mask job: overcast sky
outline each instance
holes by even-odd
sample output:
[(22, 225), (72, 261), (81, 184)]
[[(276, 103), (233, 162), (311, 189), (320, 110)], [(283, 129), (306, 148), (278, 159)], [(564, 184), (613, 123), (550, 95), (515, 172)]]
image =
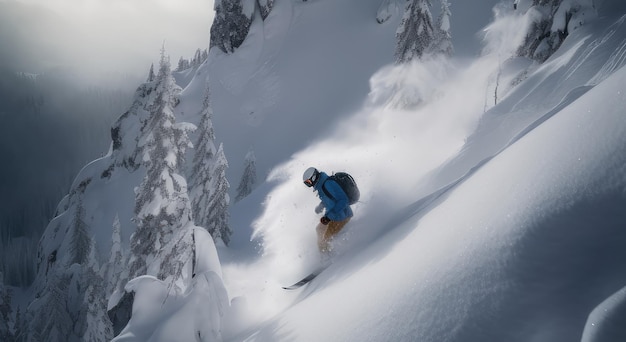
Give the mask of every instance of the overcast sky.
[[(208, 47), (209, 32), (213, 17), (213, 0), (0, 0), (0, 67), (8, 67), (22, 71), (36, 73), (56, 68), (77, 70), (88, 78), (101, 74), (120, 73), (142, 74), (144, 69), (149, 68), (150, 62), (157, 62), (163, 41), (174, 66), (182, 55), (187, 58), (192, 57), (196, 49)], [(451, 0), (453, 16), (452, 30), (457, 55), (476, 54), (476, 34), (490, 19), (491, 13), (479, 12), (473, 15), (475, 5), (465, 0)], [(439, 2), (433, 2), (433, 12), (439, 12)], [(494, 4), (503, 0), (483, 0)]]
[(180, 56), (193, 57), (196, 48), (208, 48), (209, 32), (213, 16), (213, 0), (0, 0), (0, 66), (36, 73), (53, 68), (70, 68), (81, 72), (106, 73), (114, 72), (137, 73), (139, 69), (148, 69), (151, 62), (157, 62), (161, 46), (165, 41), (166, 50), (175, 66)]

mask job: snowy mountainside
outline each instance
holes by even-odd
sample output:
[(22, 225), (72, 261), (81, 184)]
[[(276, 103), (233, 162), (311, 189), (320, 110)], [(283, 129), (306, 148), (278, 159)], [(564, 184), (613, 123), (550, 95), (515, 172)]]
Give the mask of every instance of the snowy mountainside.
[[(52, 340), (108, 340), (116, 334), (115, 341), (219, 340), (236, 341), (413, 341), (564, 341), (607, 342), (601, 323), (623, 317), (601, 314), (604, 307), (620, 308), (626, 281), (624, 264), (626, 185), (626, 123), (623, 112), (626, 88), (624, 6), (617, 0), (596, 1), (599, 20), (591, 20), (570, 34), (556, 53), (542, 65), (511, 57), (524, 37), (519, 30), (529, 19), (507, 7), (496, 11), (495, 21), (486, 29), (483, 55), (449, 60), (439, 58), (392, 66), (397, 15), (381, 24), (375, 22), (381, 0), (301, 1), (277, 0), (266, 21), (253, 21), (248, 39), (231, 56), (212, 49), (206, 64), (174, 75), (179, 85), (164, 88), (165, 72), (141, 85), (130, 108), (113, 126), (111, 152), (83, 168), (45, 233), (38, 256), (40, 263), (28, 313), (29, 335), (21, 340), (39, 340), (43, 334)], [(147, 128), (155, 111), (176, 117), (177, 138), (198, 139), (204, 97), (209, 86), (215, 135), (228, 156), (231, 192), (243, 172), (245, 155), (254, 150), (261, 182), (249, 196), (230, 206), (231, 223), (235, 231), (230, 247), (218, 244), (188, 216), (178, 217), (187, 224), (172, 232), (162, 232), (158, 224), (142, 231), (140, 239), (154, 239), (148, 232), (160, 234), (145, 256), (143, 273), (133, 274), (126, 265), (146, 217), (139, 214), (173, 202), (153, 200), (154, 206), (137, 208), (137, 198), (154, 159), (147, 151), (157, 131)], [(326, 171), (349, 171), (358, 181), (364, 198), (354, 206), (355, 217), (335, 241), (337, 256), (333, 265), (305, 288), (291, 293), (280, 288), (300, 278), (319, 262), (314, 233), (316, 197), (300, 183), (302, 171), (310, 165)], [(178, 196), (181, 212), (185, 214), (193, 148), (186, 148), (185, 162), (178, 166), (171, 157), (161, 174), (168, 188), (158, 196)], [(118, 317), (132, 316), (126, 327), (107, 323), (107, 308)], [(136, 294), (132, 308), (123, 294), (123, 287)], [(491, 12), (491, 2), (472, 9)]]
[[(149, 281), (132, 283), (125, 292), (127, 282), (137, 276), (144, 276), (166, 284), (166, 294), (189, 293), (208, 284), (219, 292), (224, 291), (220, 281), (222, 274), (213, 240), (205, 229), (196, 227), (190, 217), (190, 206), (184, 167), (179, 165), (189, 144), (185, 133), (196, 128), (192, 124), (172, 121), (174, 117), (172, 109), (179, 101), (181, 88), (174, 84), (167, 57), (163, 56), (156, 76), (151, 69), (148, 81), (138, 87), (134, 100), (128, 111), (121, 116), (111, 129), (112, 144), (108, 154), (84, 167), (74, 181), (70, 192), (58, 206), (55, 218), (51, 221), (42, 238), (37, 255), (38, 271), (32, 290), (32, 298), (24, 315), (25, 319), (16, 324), (22, 340), (31, 341), (46, 339), (56, 341), (109, 340), (121, 332), (132, 312), (127, 293)], [(213, 306), (226, 305), (213, 299), (208, 300)]]
[[(506, 149), (442, 196), (391, 227), (389, 232), (360, 251), (340, 260), (305, 290), (292, 307), (279, 315), (251, 337), (250, 341), (268, 341), (286, 336), (293, 340), (436, 341), (444, 340), (457, 341), (487, 340), (498, 341), (572, 341), (580, 338), (587, 317), (594, 307), (626, 284), (623, 262), (626, 233), (623, 229), (626, 218), (622, 209), (626, 202), (623, 191), (626, 180), (624, 172), (624, 122), (622, 113), (625, 69), (617, 74)], [(369, 228), (362, 219), (356, 229)], [(600, 107), (604, 110), (588, 110)]]
[(238, 132), (234, 134), (222, 134), (217, 138), (223, 142), (229, 159), (231, 180), (237, 181), (243, 171), (241, 165), (247, 152), (252, 148), (258, 157), (257, 164), (260, 177), (264, 178), (275, 165), (327, 132), (338, 119), (361, 104), (367, 96), (369, 75), (393, 60), (394, 34), (399, 20), (398, 16), (381, 26), (374, 20), (379, 0), (370, 0), (357, 2), (344, 0), (336, 3), (320, 2), (276, 1), (268, 19), (254, 21), (245, 43), (230, 56), (214, 48), (208, 65), (209, 83), (213, 93), (214, 124), (217, 132)]
[[(298, 295), (282, 294), (265, 285), (247, 293), (251, 311), (279, 313), (253, 332), (243, 333), (232, 340), (262, 341), (281, 340), (383, 341), (416, 340), (571, 341), (580, 339), (589, 314), (600, 303), (625, 285), (623, 266), (625, 183), (623, 128), (624, 84), (624, 7), (613, 2), (597, 3), (598, 17), (573, 31), (555, 55), (541, 65), (501, 57), (506, 53), (512, 57), (516, 44), (501, 37), (524, 38), (515, 32), (525, 18), (504, 11), (488, 29), (487, 44), (501, 43), (463, 69), (447, 68), (438, 63), (383, 68), (370, 79), (370, 101), (327, 138), (295, 154), (292, 160), (276, 168), (269, 179), (279, 185), (268, 193), (264, 212), (255, 222), (255, 237), (262, 240), (265, 259), (247, 267), (225, 265), (225, 278), (261, 266), (258, 282), (274, 282), (277, 288), (316, 263), (315, 238), (313, 230), (315, 200), (299, 183), (300, 172), (310, 164), (335, 172), (348, 167), (366, 190), (363, 202), (356, 205), (356, 215), (337, 245), (344, 256)], [(425, 96), (425, 103), (413, 110), (389, 107), (393, 87), (415, 87), (407, 94)], [(232, 280), (233, 284), (249, 290), (251, 284)], [(266, 306), (268, 298), (274, 299), (275, 312)], [(343, 151), (329, 156), (328, 149)], [(500, 67), (508, 73), (497, 77)], [(497, 105), (493, 103), (498, 82)], [(311, 222), (309, 230), (302, 222)]]

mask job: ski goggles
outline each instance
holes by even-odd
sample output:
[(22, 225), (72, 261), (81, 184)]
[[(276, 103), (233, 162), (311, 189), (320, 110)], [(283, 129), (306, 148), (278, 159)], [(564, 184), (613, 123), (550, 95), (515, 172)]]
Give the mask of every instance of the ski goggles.
[(306, 179), (305, 181), (304, 179), (304, 184), (308, 187), (312, 187), (313, 185), (313, 181), (310, 179)]

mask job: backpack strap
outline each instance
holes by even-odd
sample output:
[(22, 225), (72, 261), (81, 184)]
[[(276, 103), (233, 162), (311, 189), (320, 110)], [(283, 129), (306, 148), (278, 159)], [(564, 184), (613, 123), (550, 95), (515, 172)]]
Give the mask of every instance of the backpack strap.
[(329, 179), (335, 179), (331, 178), (334, 176), (329, 176), (324, 182), (321, 187), (321, 188), (326, 195), (330, 198), (334, 200), (335, 199), (334, 196), (332, 196), (330, 192), (326, 189), (325, 184)]

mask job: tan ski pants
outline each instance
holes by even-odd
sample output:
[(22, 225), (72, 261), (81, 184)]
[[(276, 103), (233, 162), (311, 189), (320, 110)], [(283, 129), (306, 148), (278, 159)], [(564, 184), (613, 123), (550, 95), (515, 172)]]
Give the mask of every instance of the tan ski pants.
[(331, 250), (330, 242), (331, 242), (333, 237), (340, 232), (343, 227), (349, 222), (351, 218), (348, 218), (342, 221), (331, 221), (326, 225), (319, 223), (316, 229), (318, 238), (318, 246), (321, 253), (329, 253)]

